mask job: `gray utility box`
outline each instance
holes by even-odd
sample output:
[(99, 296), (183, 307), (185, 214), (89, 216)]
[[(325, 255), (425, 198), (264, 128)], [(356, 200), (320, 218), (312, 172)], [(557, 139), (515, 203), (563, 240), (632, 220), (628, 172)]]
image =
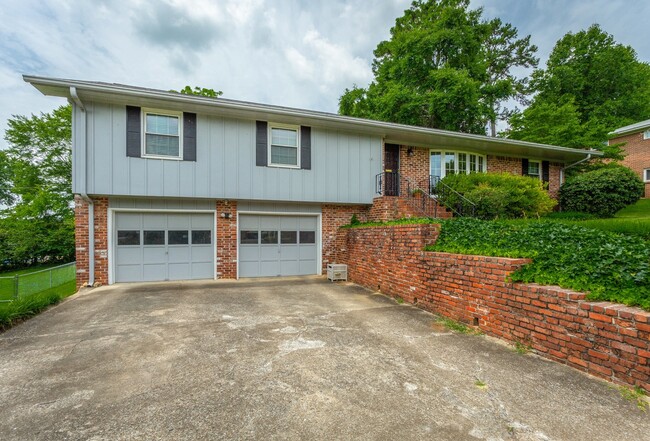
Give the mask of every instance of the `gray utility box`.
[(347, 281), (347, 264), (327, 264), (327, 276), (328, 280), (333, 281), (341, 281), (339, 280)]

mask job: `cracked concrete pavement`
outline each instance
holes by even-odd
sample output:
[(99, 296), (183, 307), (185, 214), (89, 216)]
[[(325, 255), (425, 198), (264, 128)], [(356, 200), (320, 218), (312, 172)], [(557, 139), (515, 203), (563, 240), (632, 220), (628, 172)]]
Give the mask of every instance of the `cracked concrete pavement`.
[(486, 337), (451, 333), (436, 323), (436, 316), (348, 283), (332, 284), (319, 277), (311, 278), (117, 285), (89, 290), (0, 335), (0, 439), (9, 440), (255, 439), (464, 440), (649, 440), (650, 416), (623, 398), (615, 387), (569, 368), (534, 356), (518, 354), (508, 346)]

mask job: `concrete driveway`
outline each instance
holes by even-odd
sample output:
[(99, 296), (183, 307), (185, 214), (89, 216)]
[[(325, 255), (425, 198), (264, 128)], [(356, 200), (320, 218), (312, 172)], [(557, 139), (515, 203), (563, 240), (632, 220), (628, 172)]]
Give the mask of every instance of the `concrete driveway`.
[(487, 337), (450, 333), (436, 324), (432, 315), (350, 284), (332, 284), (320, 278), (223, 282), (144, 284), (98, 288), (81, 294), (0, 336), (0, 438), (4, 440), (231, 439), (309, 439), (462, 440), (487, 439), (548, 440), (643, 440), (650, 435), (650, 418), (606, 383), (534, 356), (520, 354)]

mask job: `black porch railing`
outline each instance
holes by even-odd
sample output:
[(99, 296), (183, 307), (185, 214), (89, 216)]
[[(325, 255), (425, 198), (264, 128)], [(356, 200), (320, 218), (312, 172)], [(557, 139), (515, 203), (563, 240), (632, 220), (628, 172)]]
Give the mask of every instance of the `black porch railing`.
[(455, 216), (464, 217), (475, 217), (476, 213), (476, 205), (471, 201), (455, 190), (443, 182), (439, 176), (429, 176), (428, 189), (429, 187), (429, 195), (437, 200), (441, 204), (454, 213)]
[(420, 183), (416, 183), (396, 172), (384, 172), (376, 175), (376, 193), (385, 196), (402, 196), (413, 208), (424, 216), (437, 218), (440, 210), (449, 209), (455, 216), (462, 217), (466, 216), (473, 217), (476, 213), (476, 205), (461, 194), (446, 184), (437, 176), (429, 176), (427, 180)]

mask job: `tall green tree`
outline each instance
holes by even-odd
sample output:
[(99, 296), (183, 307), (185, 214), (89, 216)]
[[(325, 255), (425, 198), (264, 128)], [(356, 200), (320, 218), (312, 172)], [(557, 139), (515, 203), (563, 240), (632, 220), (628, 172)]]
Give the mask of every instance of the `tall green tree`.
[[(646, 63), (639, 61), (633, 48), (616, 43), (612, 35), (606, 33), (596, 24), (578, 33), (568, 33), (559, 40), (551, 53), (545, 69), (536, 70), (533, 74), (531, 84), (537, 93), (529, 107), (521, 113), (514, 115), (510, 121), (511, 129), (506, 133), (510, 138), (554, 144), (562, 146), (605, 149), (604, 144), (607, 140), (607, 134), (618, 127), (650, 118), (650, 66)], [(617, 156), (614, 148), (607, 152), (612, 156)]]
[(74, 222), (71, 187), (71, 106), (64, 105), (49, 113), (43, 113), (38, 116), (15, 116), (9, 119), (5, 137), (9, 146), (0, 157), (0, 170), (6, 170), (3, 185), (11, 194), (4, 200), (9, 206), (2, 211), (1, 228), (4, 234), (3, 248), (0, 252), (2, 260), (9, 260), (16, 265), (24, 265), (44, 260), (71, 260), (74, 255)]
[(181, 93), (181, 94), (201, 96), (213, 98), (217, 98), (222, 95), (223, 95), (223, 91), (216, 91), (213, 89), (196, 86), (193, 88), (188, 85), (179, 91), (171, 90), (171, 92)]
[(536, 66), (535, 46), (530, 45), (529, 38), (519, 39), (515, 28), (498, 20), (487, 21), (482, 19), (482, 9), (469, 9), (469, 0), (416, 0), (395, 23), (389, 40), (380, 42), (374, 52), (373, 70), (374, 79), (367, 89), (355, 87), (346, 90), (339, 102), (339, 110), (341, 114), (421, 126), (473, 133), (484, 133), (487, 123), (495, 127), (497, 118), (504, 114), (503, 103), (511, 98), (524, 98), (526, 82), (512, 74), (512, 68), (518, 66)]

